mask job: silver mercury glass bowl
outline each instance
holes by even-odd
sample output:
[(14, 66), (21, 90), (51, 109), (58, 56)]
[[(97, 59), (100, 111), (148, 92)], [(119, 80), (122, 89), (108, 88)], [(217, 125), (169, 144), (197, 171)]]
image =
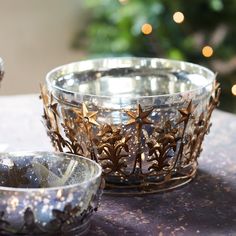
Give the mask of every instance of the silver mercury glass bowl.
[(73, 235), (80, 235), (86, 232), (89, 228), (91, 215), (96, 208), (101, 194), (99, 188), (101, 180), (101, 167), (96, 163), (88, 159), (82, 157), (69, 154), (45, 152), (16, 152), (12, 153), (1, 153), (0, 156), (0, 220), (0, 235), (63, 235), (66, 233)]
[(55, 148), (60, 151), (82, 154), (96, 161), (101, 164), (106, 181), (106, 192), (120, 194), (138, 194), (158, 192), (175, 188), (191, 181), (196, 174), (198, 158), (204, 137), (209, 131), (211, 114), (218, 103), (220, 91), (213, 72), (202, 66), (186, 62), (155, 58), (134, 58), (110, 58), (81, 61), (61, 66), (48, 73), (46, 79), (48, 89), (42, 88), (42, 96), (44, 104), (44, 112), (45, 126)]

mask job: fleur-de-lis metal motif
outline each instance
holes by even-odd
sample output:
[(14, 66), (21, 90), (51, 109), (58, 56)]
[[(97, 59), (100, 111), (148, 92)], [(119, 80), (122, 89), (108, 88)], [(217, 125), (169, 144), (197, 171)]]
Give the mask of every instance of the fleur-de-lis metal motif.
[(149, 109), (145, 111), (143, 111), (143, 109), (139, 103), (137, 109), (135, 112), (131, 111), (126, 111), (126, 113), (130, 118), (130, 119), (126, 124), (126, 126), (135, 125), (137, 134), (137, 141), (138, 139), (137, 146), (137, 150), (135, 159), (132, 174), (133, 172), (133, 174), (137, 172), (141, 174), (142, 172), (142, 155), (143, 153), (141, 141), (142, 129), (144, 125), (150, 125), (154, 123), (147, 117), (152, 113), (152, 112), (154, 108)]
[(129, 157), (128, 156), (129, 149), (128, 144), (127, 144), (131, 137), (130, 135), (127, 135), (123, 137), (120, 133), (121, 129), (108, 125), (103, 125), (105, 126), (102, 126), (97, 136), (101, 139), (96, 139), (97, 149), (100, 156), (98, 159), (100, 161), (103, 168), (106, 174), (113, 172), (113, 173), (118, 172), (120, 172), (120, 174), (125, 175), (124, 171), (122, 170), (127, 166), (125, 158)]

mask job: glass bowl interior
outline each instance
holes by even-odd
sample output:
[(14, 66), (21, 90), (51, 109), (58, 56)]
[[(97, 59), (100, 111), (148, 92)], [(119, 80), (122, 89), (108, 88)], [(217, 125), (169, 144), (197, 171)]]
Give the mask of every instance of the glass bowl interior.
[(55, 190), (58, 188), (67, 188), (79, 186), (95, 181), (101, 176), (101, 167), (96, 163), (88, 159), (79, 156), (62, 153), (40, 152), (17, 152), (13, 153), (2, 153), (0, 159), (0, 169), (1, 173), (0, 178), (0, 189), (17, 191), (20, 190), (24, 191), (42, 189), (51, 189)]
[(127, 97), (136, 98), (179, 94), (202, 89), (213, 83), (215, 76), (213, 72), (201, 66), (194, 64), (180, 61), (152, 58), (107, 58), (103, 59), (99, 59), (77, 62), (59, 67), (48, 73), (46, 80), (49, 86), (53, 89), (59, 90), (66, 93), (78, 94), (88, 96), (111, 97)]

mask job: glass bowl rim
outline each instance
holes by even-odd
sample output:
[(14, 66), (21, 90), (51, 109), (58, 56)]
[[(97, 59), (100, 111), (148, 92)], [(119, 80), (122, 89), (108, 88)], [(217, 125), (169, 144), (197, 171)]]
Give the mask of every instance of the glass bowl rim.
[(98, 172), (96, 175), (82, 182), (74, 184), (53, 187), (33, 188), (26, 188), (8, 187), (0, 185), (0, 192), (2, 191), (27, 192), (39, 192), (43, 190), (46, 191), (52, 191), (68, 189), (78, 187), (88, 183), (92, 182), (102, 176), (102, 168), (99, 164), (92, 160), (83, 156), (79, 155), (62, 152), (39, 151), (15, 151), (13, 152), (1, 152), (0, 156), (0, 160), (1, 160), (3, 155), (10, 156), (30, 155), (34, 155), (39, 154), (39, 155), (48, 154), (48, 155), (52, 154), (58, 157), (59, 156), (68, 156), (72, 158), (74, 157), (75, 158), (82, 159), (93, 164), (97, 168)]
[(63, 70), (63, 68), (65, 68), (72, 67), (72, 68), (81, 63), (86, 63), (90, 62), (95, 63), (101, 61), (101, 62), (107, 60), (131, 60), (129, 61), (136, 60), (145, 60), (146, 62), (151, 61), (167, 62), (181, 64), (186, 64), (186, 65), (195, 67), (204, 71), (209, 75), (210, 79), (210, 81), (205, 84), (194, 89), (183, 91), (185, 92), (170, 93), (166, 94), (152, 95), (138, 96), (134, 98), (137, 99), (154, 98), (169, 97), (183, 95), (190, 93), (195, 93), (205, 88), (214, 83), (217, 73), (215, 73), (211, 70), (204, 66), (190, 62), (183, 61), (163, 58), (147, 57), (105, 57), (103, 58), (99, 58), (83, 60), (73, 62), (59, 66), (53, 69), (46, 74), (46, 83), (48, 88), (52, 88), (59, 91), (64, 92), (62, 93), (77, 95), (86, 97), (97, 98), (112, 99), (110, 98), (131, 99), (133, 98), (128, 95), (117, 94), (113, 95), (100, 95), (85, 93), (76, 92), (66, 89), (63, 88), (56, 85), (52, 84), (52, 80), (51, 77), (56, 73)]

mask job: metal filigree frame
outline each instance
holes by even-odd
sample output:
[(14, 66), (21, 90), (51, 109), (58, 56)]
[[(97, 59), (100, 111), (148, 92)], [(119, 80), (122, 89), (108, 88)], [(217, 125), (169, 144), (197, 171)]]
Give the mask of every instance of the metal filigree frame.
[[(144, 110), (139, 103), (136, 110), (126, 110), (125, 113), (129, 118), (128, 122), (119, 125), (107, 124), (100, 125), (97, 121), (98, 111), (90, 111), (84, 102), (80, 107), (72, 107), (68, 110), (61, 109), (59, 113), (58, 105), (64, 102), (55, 99), (51, 93), (49, 93), (45, 87), (41, 87), (41, 95), (44, 105), (44, 113), (43, 117), (48, 136), (49, 136), (56, 150), (86, 156), (98, 162), (103, 168), (103, 174), (106, 180), (106, 186), (107, 192), (114, 194), (138, 194), (158, 192), (178, 187), (192, 180), (196, 173), (197, 165), (197, 160), (202, 150), (202, 143), (211, 126), (210, 120), (213, 110), (219, 103), (219, 98), (221, 90), (218, 82), (216, 82), (206, 110), (197, 117), (193, 114), (197, 105), (193, 104), (192, 100), (186, 101), (186, 107), (178, 110), (179, 116), (178, 121), (174, 124), (169, 120), (156, 124), (149, 118), (155, 107)], [(133, 163), (129, 162), (131, 149), (135, 149), (135, 157)], [(186, 128), (190, 123), (194, 128), (192, 133), (186, 133)], [(146, 153), (145, 165), (148, 166), (144, 172), (144, 153)], [(151, 135), (146, 131), (149, 126), (152, 130)]]

